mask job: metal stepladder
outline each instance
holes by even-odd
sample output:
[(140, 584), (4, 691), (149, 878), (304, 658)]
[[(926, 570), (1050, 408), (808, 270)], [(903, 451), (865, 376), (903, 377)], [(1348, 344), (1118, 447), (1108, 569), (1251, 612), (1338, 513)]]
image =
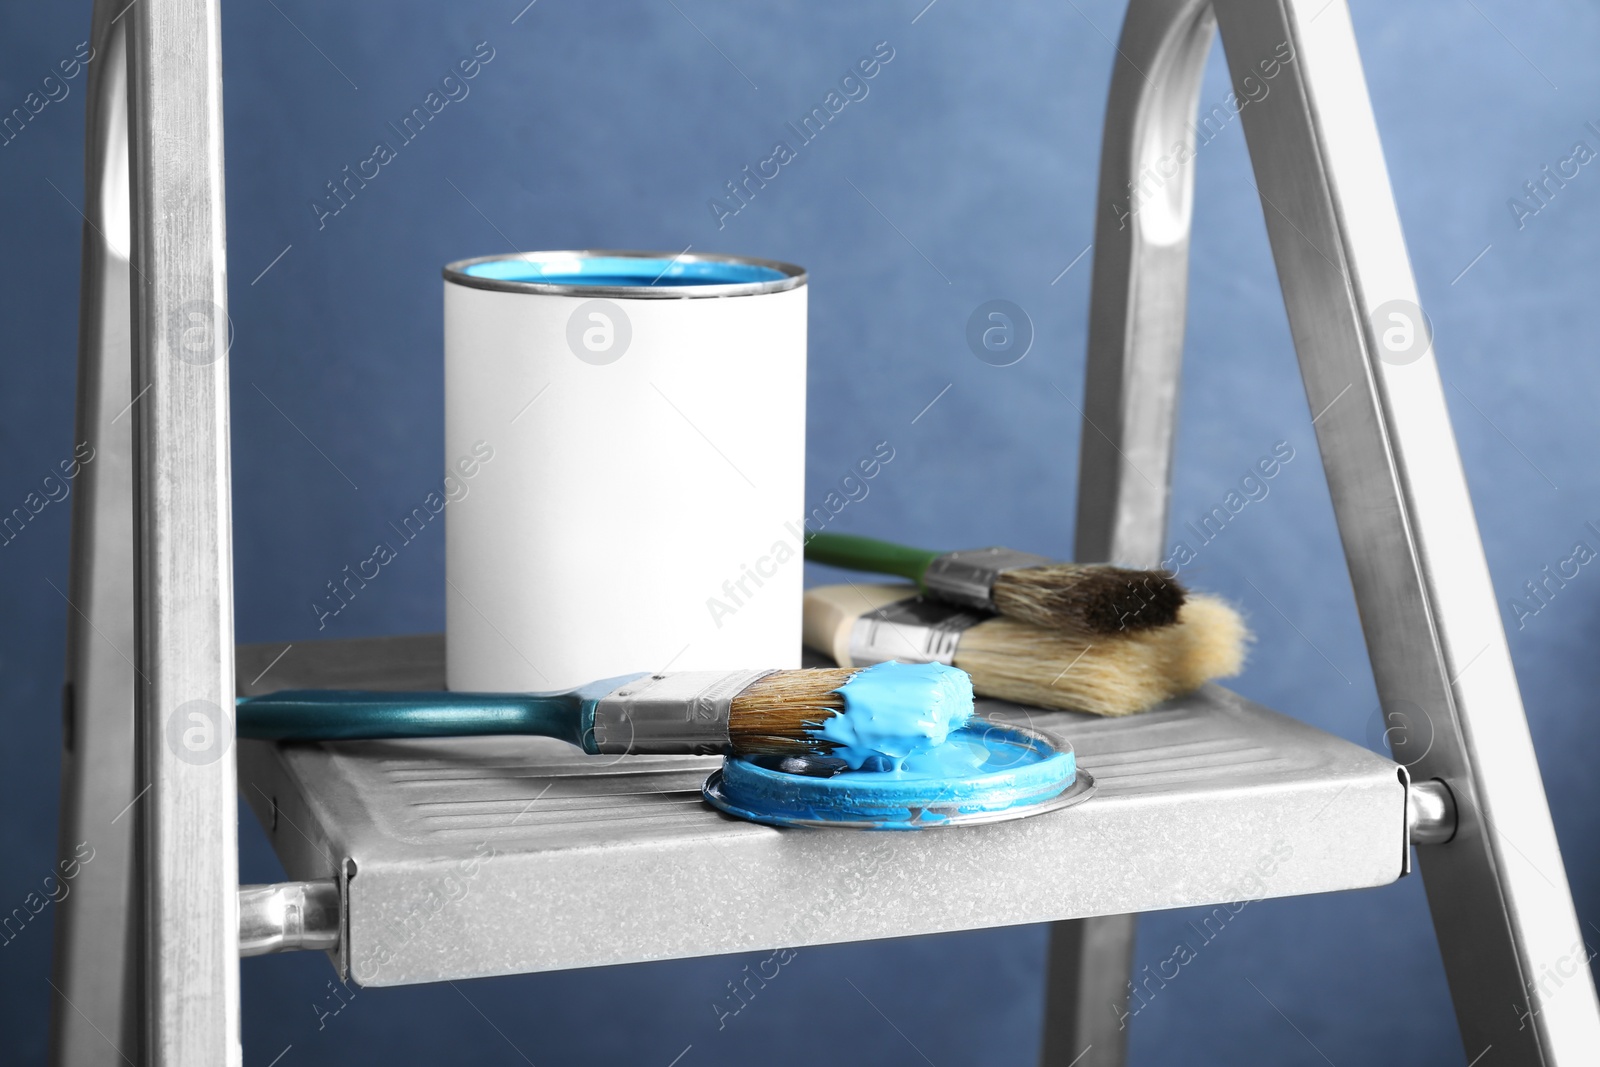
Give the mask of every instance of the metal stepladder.
[[(1431, 352), (1407, 362), (1386, 359), (1373, 312), (1416, 297), (1344, 0), (1132, 0), (1113, 77), (1099, 186), (1102, 210), (1193, 134), (1201, 72), (1218, 22), (1236, 84), (1277, 62), (1272, 91), (1241, 114), (1381, 700), (1421, 708), (1435, 730), (1431, 749), (1407, 768), (1211, 687), (1129, 722), (1108, 722), (987, 702), (985, 713), (1062, 727), (1101, 789), (1082, 807), (1009, 824), (909, 836), (783, 832), (728, 821), (695, 801), (706, 758), (630, 757), (626, 791), (574, 754), (534, 739), (235, 747), (228, 710), (237, 691), (232, 615), (219, 14), (216, 0), (96, 0), (89, 100), (78, 428), (98, 453), (82, 474), (74, 510), (61, 854), (90, 839), (98, 853), (59, 908), (52, 1043), (55, 1063), (237, 1064), (239, 955), (291, 948), (325, 948), (342, 975), (377, 986), (1053, 919), (1044, 1059), (1049, 1064), (1120, 1064), (1134, 912), (1214, 902), (1270, 841), (1296, 840), (1265, 893), (1286, 895), (1379, 885), (1401, 876), (1416, 843), (1467, 1053), (1482, 1063), (1589, 1063), (1600, 1044), (1600, 1016), (1587, 966), (1565, 967), (1582, 944)], [(1077, 547), (1078, 557), (1155, 564), (1162, 558), (1184, 314), (1192, 170), (1180, 166), (1134, 213), (1101, 215), (1096, 240)], [(272, 671), (258, 689), (298, 686), (442, 687), (442, 639), (426, 636), (238, 648), (239, 680)], [(295, 883), (237, 886), (235, 793), (250, 800)], [(920, 900), (918, 916), (806, 909), (817, 872), (833, 872), (832, 899)], [(604, 878), (612, 923), (596, 940), (582, 887)], [(1058, 858), (1092, 848), (1101, 859), (1089, 875)], [(469, 813), (448, 824), (414, 813), (430, 803)], [(1565, 982), (1548, 996), (1539, 981), (1554, 969)]]

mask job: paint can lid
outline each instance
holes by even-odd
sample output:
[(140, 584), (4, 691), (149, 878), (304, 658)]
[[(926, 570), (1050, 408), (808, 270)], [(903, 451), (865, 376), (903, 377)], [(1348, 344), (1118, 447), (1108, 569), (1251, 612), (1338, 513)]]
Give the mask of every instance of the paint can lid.
[(1092, 777), (1077, 769), (1072, 745), (1033, 729), (976, 719), (952, 735), (947, 743), (974, 753), (971, 768), (963, 773), (936, 775), (848, 769), (841, 759), (819, 758), (731, 757), (707, 779), (702, 792), (709, 803), (730, 815), (774, 826), (912, 830), (1008, 820), (1055, 810), (1086, 800), (1094, 789)]

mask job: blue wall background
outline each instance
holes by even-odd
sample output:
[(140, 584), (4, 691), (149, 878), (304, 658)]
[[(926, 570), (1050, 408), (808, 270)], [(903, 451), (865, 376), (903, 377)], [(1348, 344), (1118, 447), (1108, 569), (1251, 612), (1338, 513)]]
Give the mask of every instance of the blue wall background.
[[(311, 638), (318, 589), (435, 484), (441, 453), (440, 263), (517, 247), (686, 247), (790, 259), (812, 270), (809, 497), (816, 500), (875, 440), (891, 439), (898, 456), (837, 526), (950, 546), (997, 543), (1064, 555), (1071, 541), (1089, 260), (1061, 273), (1091, 241), (1101, 116), (1122, 6), (1109, 0), (981, 6), (961, 0), (743, 5), (697, 0), (604, 3), (509, 0), (448, 4), (233, 0), (225, 7), (238, 637), (244, 641)], [(1520, 230), (1506, 201), (1580, 139), (1600, 148), (1599, 14), (1585, 5), (1358, 3), (1355, 17), (1379, 124), (1502, 604), (1600, 519), (1594, 302), (1600, 173), (1588, 166)], [(719, 1033), (710, 1002), (749, 959), (727, 957), (359, 994), (318, 1028), (329, 969), (313, 955), (246, 961), (243, 970), (246, 1059), (289, 1066), (351, 1062), (618, 1063), (699, 1064), (841, 1062), (1029, 1064), (1036, 1054), (1045, 930), (1019, 928), (801, 951), (776, 982)], [(1201, 152), (1175, 522), (1208, 510), (1279, 440), (1298, 456), (1185, 575), (1244, 606), (1260, 638), (1241, 692), (1361, 743), (1377, 706), (1237, 122)], [(1134, 1021), (1132, 1063), (1464, 1063), (1419, 878), (1371, 892), (1255, 903)], [(9, 511), (71, 450), (84, 81), (0, 150), (0, 297), (5, 357), (0, 373), (0, 502)], [(54, 505), (0, 554), (0, 689), (10, 742), (0, 749), (0, 906), (21, 902), (53, 865), (62, 644), (69, 508)], [(1600, 579), (1588, 569), (1524, 627), (1504, 612), (1581, 918), (1600, 922), (1600, 786), (1593, 772)], [(882, 40), (895, 58), (814, 144), (721, 231), (705, 203)], [(328, 627), (340, 637), (443, 628), (442, 538), (419, 543)], [(465, 99), (453, 103), (322, 230), (308, 204), (481, 41), (495, 50)], [(87, 36), (88, 3), (11, 6), (0, 39), (0, 109), (14, 106)], [(38, 923), (0, 949), (0, 1040), (8, 1063), (44, 1061), (50, 932)], [(1038, 330), (1032, 353), (1008, 369), (975, 360), (962, 335), (971, 309), (996, 296), (1022, 304)], [(1144, 917), (1137, 958), (1162, 960), (1188, 914)], [(242, 873), (251, 881), (280, 876), (257, 827), (242, 821)], [(1219, 104), (1229, 88), (1214, 62), (1202, 99)], [(685, 501), (684, 521), (711, 521), (715, 501)]]

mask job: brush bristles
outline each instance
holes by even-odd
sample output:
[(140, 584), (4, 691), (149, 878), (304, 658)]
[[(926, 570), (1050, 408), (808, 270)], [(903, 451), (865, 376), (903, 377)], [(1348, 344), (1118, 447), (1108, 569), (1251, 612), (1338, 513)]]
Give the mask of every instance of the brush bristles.
[(743, 755), (818, 755), (832, 751), (834, 744), (811, 737), (811, 732), (832, 716), (843, 711), (845, 702), (837, 691), (861, 668), (821, 668), (780, 671), (759, 679), (733, 698), (730, 709), (729, 732), (733, 752)]
[(1177, 693), (1187, 692), (1216, 679), (1237, 676), (1244, 667), (1247, 647), (1253, 638), (1239, 613), (1225, 601), (1209, 595), (1198, 595), (1190, 599), (1180, 611), (1173, 675)]
[(1101, 637), (1040, 628), (1001, 616), (968, 629), (960, 639), (954, 665), (970, 673), (977, 693), (1039, 707), (1084, 711), (1105, 716), (1122, 716), (1146, 710), (1214, 679), (1236, 675), (1242, 668), (1248, 634), (1241, 618), (1229, 605), (1211, 596), (1191, 596), (1177, 612), (1177, 624), (1153, 629), (1133, 630)]
[(1042, 627), (1093, 635), (1106, 635), (1167, 626), (1176, 621), (1186, 593), (1176, 579), (1158, 570), (1137, 570), (1106, 565), (1055, 563), (1001, 572), (995, 581), (991, 595), (1000, 614)]
[[(962, 633), (953, 665), (970, 673), (976, 693), (1038, 707), (1083, 711), (1105, 716), (1121, 716), (1143, 711), (1212, 680), (1240, 673), (1249, 635), (1237, 611), (1216, 597), (1196, 594), (1175, 610), (1175, 624), (1099, 635), (1039, 627), (1002, 616), (981, 623)], [(862, 668), (826, 668), (780, 671), (759, 679), (731, 700), (729, 732), (732, 751), (742, 755), (828, 755), (834, 744), (812, 735), (827, 719), (845, 710), (839, 689)]]

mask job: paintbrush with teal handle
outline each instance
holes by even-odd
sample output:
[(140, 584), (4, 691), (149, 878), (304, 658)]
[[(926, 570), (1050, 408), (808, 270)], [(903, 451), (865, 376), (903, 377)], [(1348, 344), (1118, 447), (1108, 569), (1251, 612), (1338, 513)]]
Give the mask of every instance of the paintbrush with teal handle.
[(1124, 568), (1108, 564), (1080, 564), (1059, 562), (1040, 556), (997, 547), (939, 553), (855, 535), (819, 532), (806, 539), (805, 559), (850, 570), (898, 576), (916, 582), (924, 594), (936, 599), (1006, 615), (1038, 626), (1093, 635), (1166, 626), (1175, 623), (1186, 594), (1175, 578), (1161, 571)]
[(342, 690), (290, 690), (237, 700), (236, 727), (240, 738), (311, 741), (517, 734), (557, 738), (593, 754), (681, 754), (730, 752), (740, 755), (838, 755), (855, 765), (853, 753), (903, 758), (909, 751), (938, 743), (972, 716), (971, 683), (964, 672), (939, 664), (886, 663), (864, 668), (638, 674), (604, 680), (567, 691), (541, 693), (391, 692)]

